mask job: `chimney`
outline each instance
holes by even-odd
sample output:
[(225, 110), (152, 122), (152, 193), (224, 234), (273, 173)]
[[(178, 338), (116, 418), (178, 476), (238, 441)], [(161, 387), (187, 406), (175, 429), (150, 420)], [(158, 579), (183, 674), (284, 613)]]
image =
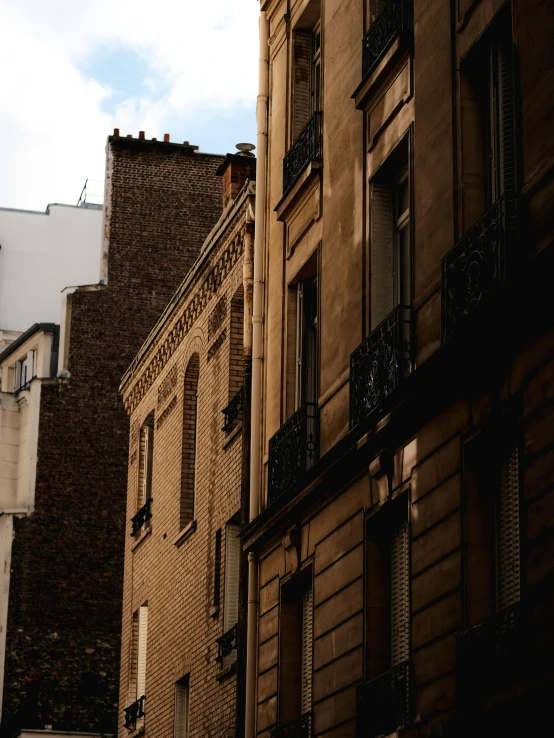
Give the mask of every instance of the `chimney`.
[(223, 201), (223, 209), (225, 210), (230, 203), (235, 200), (244, 185), (246, 180), (255, 180), (256, 176), (256, 160), (255, 156), (251, 151), (256, 147), (251, 144), (244, 143), (235, 145), (239, 152), (231, 154), (227, 154), (223, 162), (215, 173), (222, 177)]

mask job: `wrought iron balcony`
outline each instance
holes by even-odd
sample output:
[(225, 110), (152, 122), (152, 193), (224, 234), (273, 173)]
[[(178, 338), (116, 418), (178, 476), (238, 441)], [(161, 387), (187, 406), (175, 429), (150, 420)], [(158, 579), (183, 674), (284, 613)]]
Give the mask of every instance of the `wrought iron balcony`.
[(218, 653), (217, 660), (221, 661), (228, 656), (237, 648), (238, 626), (235, 624), (232, 628), (227, 631), (224, 635), (216, 639), (218, 646)]
[(295, 720), (274, 729), (270, 732), (270, 738), (312, 738), (312, 713), (308, 712)]
[(131, 536), (135, 536), (144, 528), (148, 527), (152, 516), (151, 511), (152, 498), (150, 497), (146, 502), (139, 510), (136, 515), (131, 518), (132, 528)]
[(493, 690), (520, 671), (521, 659), (524, 653), (522, 638), (524, 632), (521, 606), (517, 604), (497, 614), (492, 618), (460, 634), (457, 639), (459, 691), (462, 698), (472, 701), (484, 698)]
[(289, 419), (269, 441), (268, 500), (270, 504), (284, 495), (292, 495), (298, 491), (307, 470), (317, 461), (319, 452), (318, 423), (318, 409), (316, 403), (306, 403), (293, 414)]
[(350, 364), (350, 409), (351, 427), (355, 427), (361, 421), (381, 408), (384, 400), (394, 392), (404, 378), (410, 374), (413, 365), (414, 347), (413, 313), (411, 307), (397, 306), (370, 334), (351, 355)]
[(315, 112), (299, 134), (291, 147), (286, 154), (283, 161), (283, 194), (286, 194), (292, 187), (302, 172), (311, 161), (322, 157), (322, 114), (319, 112)]
[(235, 421), (242, 412), (243, 408), (243, 387), (236, 393), (222, 412), (224, 415), (224, 424), (221, 431), (227, 432), (231, 430)]
[(124, 727), (131, 731), (136, 730), (138, 720), (145, 717), (144, 705), (146, 697), (145, 694), (128, 707), (124, 708), (125, 720)]
[(357, 738), (379, 738), (403, 729), (409, 725), (411, 718), (412, 707), (411, 690), (411, 668), (410, 661), (405, 661), (378, 677), (358, 686), (356, 711), (357, 719)]
[(398, 35), (412, 29), (412, 10), (413, 0), (390, 0), (378, 15), (367, 31), (363, 39), (362, 58), (362, 80), (366, 77), (378, 63)]
[(493, 206), (464, 236), (460, 241), (442, 260), (442, 307), (443, 341), (450, 339), (478, 311), (481, 306), (493, 298), (505, 282), (509, 271), (510, 265), (516, 254), (518, 230), (518, 198), (513, 194), (504, 194)]

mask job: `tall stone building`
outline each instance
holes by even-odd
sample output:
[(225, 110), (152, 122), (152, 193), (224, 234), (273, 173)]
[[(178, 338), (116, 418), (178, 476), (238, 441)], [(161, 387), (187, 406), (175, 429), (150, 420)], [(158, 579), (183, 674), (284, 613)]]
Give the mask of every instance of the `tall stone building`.
[(223, 183), (223, 207), (221, 216), (206, 239), (199, 256), (123, 377), (121, 389), (130, 424), (120, 697), (118, 735), (122, 737), (139, 732), (158, 737), (209, 736), (227, 738), (243, 735), (241, 710), (244, 706), (244, 580), (241, 576), (240, 527), (245, 520), (243, 490), (248, 480), (243, 465), (243, 438), (248, 439), (247, 391), (243, 387), (250, 353), (255, 160), (251, 153), (228, 155), (218, 171)]
[(2, 615), (7, 610), (7, 629), (0, 641), (5, 647), (2, 731), (11, 737), (17, 729), (113, 732), (116, 727), (119, 679), (128, 434), (128, 419), (117, 390), (121, 377), (183, 277), (195, 262), (201, 245), (220, 215), (221, 184), (216, 172), (223, 158), (199, 153), (191, 145), (160, 141), (120, 137), (118, 130), (108, 141), (100, 284), (65, 290), (61, 326), (37, 325), (0, 353), (2, 392), (0, 396), (0, 448), (3, 514), (0, 518), (2, 534)]
[(257, 218), (254, 295), (251, 521), (241, 534), (250, 572), (246, 738), (426, 736), (533, 735), (548, 729), (554, 659), (554, 339), (551, 280), (554, 255), (553, 4), (544, 0), (262, 0), (257, 194), (267, 218)]

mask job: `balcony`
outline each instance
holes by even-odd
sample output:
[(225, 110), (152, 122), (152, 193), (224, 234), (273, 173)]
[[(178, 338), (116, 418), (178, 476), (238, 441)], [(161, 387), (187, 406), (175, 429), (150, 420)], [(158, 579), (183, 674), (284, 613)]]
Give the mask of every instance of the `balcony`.
[(398, 35), (412, 29), (412, 0), (389, 0), (388, 4), (382, 10), (371, 25), (363, 38), (362, 57), (362, 80), (366, 77), (375, 67)]
[(523, 639), (522, 611), (519, 603), (497, 614), (492, 618), (460, 634), (457, 641), (459, 692), (463, 700), (471, 702), (480, 701), (488, 696), (493, 690), (498, 689), (521, 671), (524, 652)]
[(217, 661), (222, 662), (224, 658), (232, 654), (232, 652), (236, 650), (237, 644), (238, 626), (236, 624), (222, 636), (216, 639), (218, 646), (218, 652)]
[(283, 195), (285, 195), (293, 186), (302, 172), (312, 160), (320, 159), (322, 156), (322, 114), (319, 112), (315, 112), (297, 137), (293, 144), (286, 154), (283, 161)]
[(350, 416), (352, 428), (369, 416), (381, 410), (384, 400), (391, 395), (412, 371), (414, 352), (413, 310), (405, 306), (397, 306), (371, 333), (351, 355), (350, 364)]
[(463, 237), (460, 242), (442, 259), (442, 319), (443, 341), (447, 341), (457, 334), (478, 311), (495, 297), (505, 282), (512, 262), (516, 256), (518, 229), (518, 197), (512, 194), (504, 194), (492, 207)]
[(312, 738), (312, 712), (303, 714), (300, 718), (278, 727), (270, 731), (270, 738)]
[(222, 428), (222, 432), (228, 432), (233, 429), (235, 421), (237, 420), (243, 409), (243, 388), (241, 388), (234, 396), (222, 412), (224, 416), (224, 424)]
[(125, 720), (124, 727), (132, 732), (136, 730), (138, 721), (145, 717), (144, 705), (146, 697), (144, 695), (128, 707), (124, 708)]
[(318, 408), (316, 403), (306, 403), (293, 414), (289, 419), (269, 441), (268, 488), (268, 501), (270, 505), (281, 497), (294, 495), (300, 488), (306, 472), (317, 461), (319, 453), (318, 422)]
[(356, 708), (357, 720), (357, 738), (380, 738), (405, 728), (409, 725), (411, 718), (411, 691), (410, 687), (411, 671), (410, 661), (405, 661), (389, 671), (357, 687), (357, 704)]
[(151, 496), (135, 515), (131, 518), (132, 528), (131, 536), (135, 537), (144, 528), (149, 527), (151, 518), (152, 517), (151, 510), (152, 499)]

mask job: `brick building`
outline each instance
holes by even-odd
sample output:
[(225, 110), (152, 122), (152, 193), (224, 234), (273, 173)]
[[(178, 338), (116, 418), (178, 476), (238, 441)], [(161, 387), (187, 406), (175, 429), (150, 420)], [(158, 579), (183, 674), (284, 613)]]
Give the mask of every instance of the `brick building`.
[(266, 219), (257, 218), (255, 254), (254, 327), (263, 321), (263, 340), (253, 339), (251, 524), (241, 533), (250, 571), (246, 738), (425, 736), (531, 735), (547, 729), (554, 674), (554, 454), (554, 338), (551, 279), (554, 256), (553, 48), (554, 5), (546, 0), (262, 0), (257, 193)]
[[(102, 251), (101, 283), (64, 291), (58, 360), (58, 326), (36, 326), (1, 353), (2, 389), (0, 404), (0, 446), (3, 476), (14, 481), (8, 494), (25, 505), (5, 505), (0, 520), (7, 559), (3, 563), (2, 612), (7, 608), (2, 725), (3, 734), (11, 736), (18, 729), (114, 732), (116, 725), (119, 681), (128, 434), (128, 419), (117, 390), (121, 377), (183, 277), (193, 265), (201, 245), (220, 215), (221, 181), (215, 174), (223, 158), (199, 153), (187, 143), (181, 144), (121, 136), (117, 130), (108, 140)], [(23, 363), (27, 381), (20, 382)]]
[(157, 738), (187, 738), (191, 736), (226, 738), (242, 735), (240, 709), (244, 704), (243, 601), (246, 595), (238, 534), (244, 515), (243, 435), (248, 438), (244, 369), (248, 369), (251, 317), (255, 158), (245, 153), (228, 155), (218, 172), (224, 185), (222, 214), (202, 246), (201, 253), (122, 379), (121, 389), (130, 424), (120, 695), (118, 734), (122, 737), (141, 731)]

